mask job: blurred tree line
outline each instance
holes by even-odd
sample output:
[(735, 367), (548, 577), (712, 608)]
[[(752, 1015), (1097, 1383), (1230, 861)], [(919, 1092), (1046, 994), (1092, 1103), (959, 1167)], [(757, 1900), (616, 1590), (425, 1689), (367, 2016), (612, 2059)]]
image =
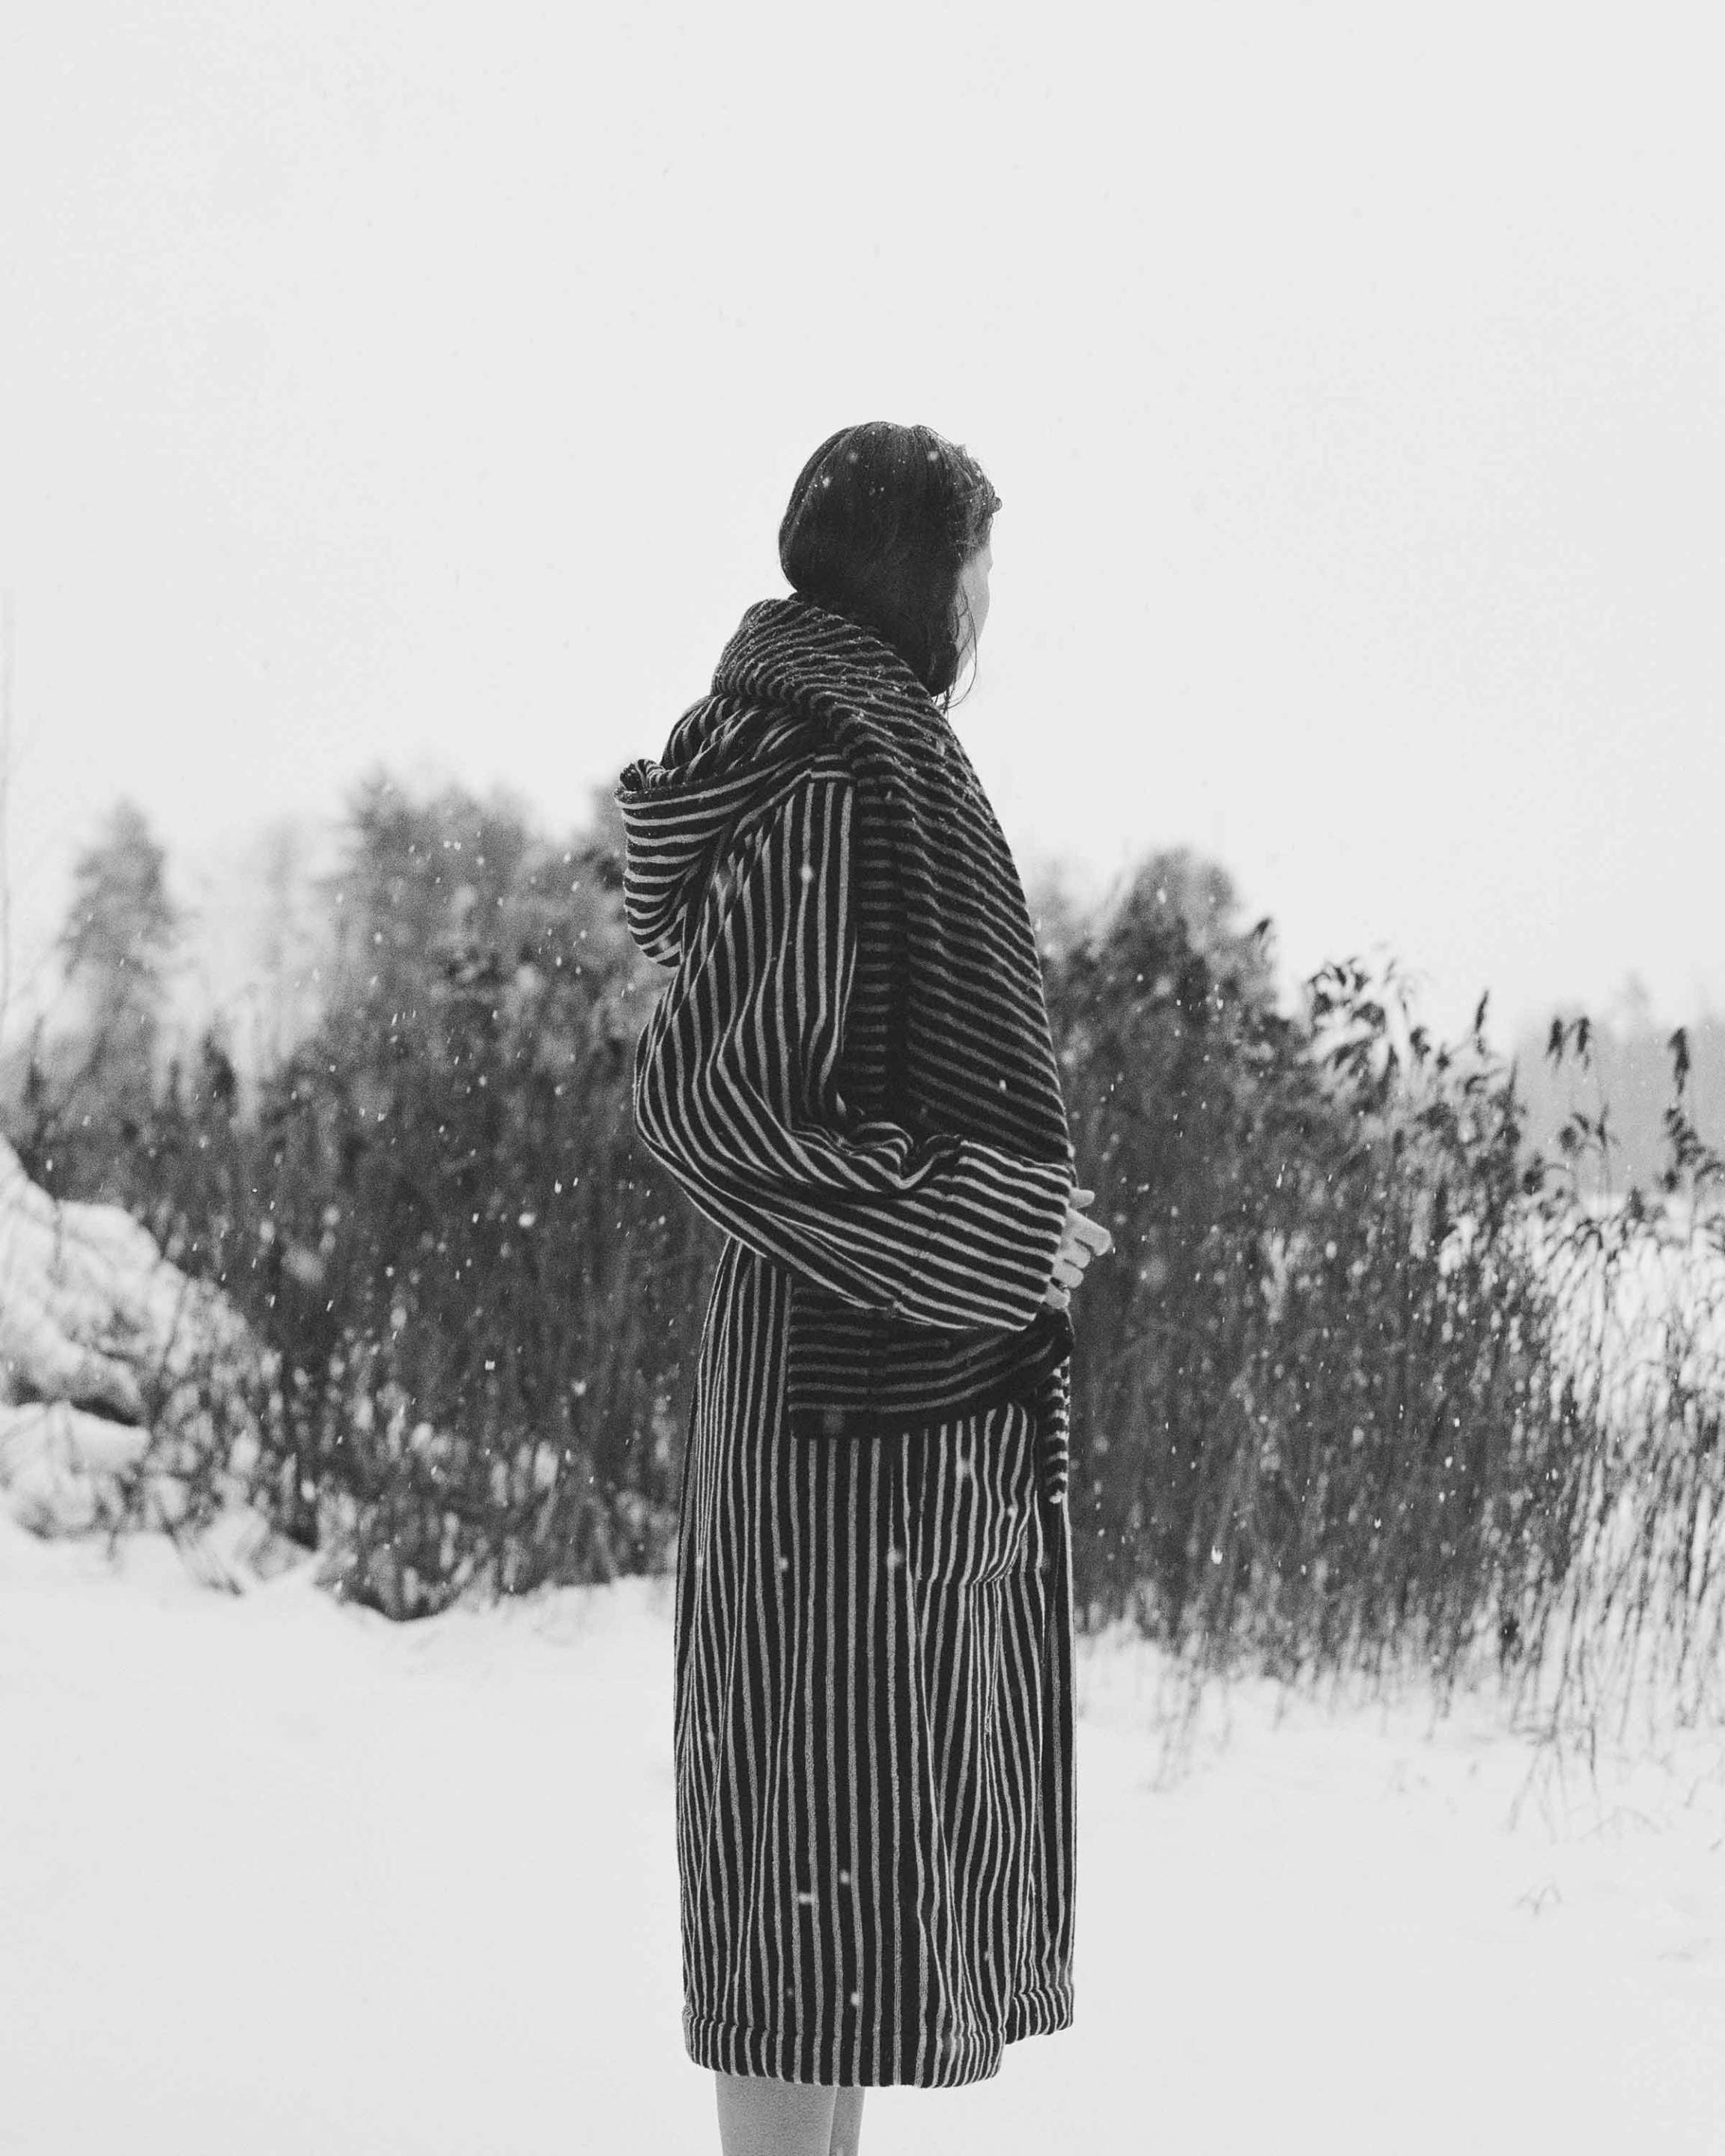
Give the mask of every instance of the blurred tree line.
[(636, 1152), (627, 1103), (631, 1050), (648, 973), (621, 921), (621, 829), (608, 798), (562, 844), (537, 834), (519, 805), (451, 791), (416, 801), (378, 777), (352, 803), (336, 867), (323, 881), (307, 1024), (249, 1081), (219, 1024), (193, 1045), (167, 1038), (164, 1019), (178, 917), (166, 895), (162, 856), (136, 811), (124, 807), (80, 860), (64, 939), (69, 1022), (34, 1036), (8, 1075), (8, 1128), (30, 1174), (54, 1194), (119, 1203), (146, 1222), (173, 1260), (222, 1285), (266, 1348), (254, 1410), (259, 1497), (298, 1540), (348, 1553), (353, 1593), (402, 1615), (435, 1605), (480, 1572), (506, 1589), (659, 1563), (675, 1528), (673, 1398), (691, 1323), (698, 1325), (703, 1244)]
[[(333, 1553), (347, 1592), (402, 1617), (439, 1607), (475, 1580), (496, 1592), (665, 1565), (675, 1532), (683, 1414), (716, 1238), (635, 1144), (629, 1098), (633, 1043), (659, 984), (623, 924), (621, 824), (608, 793), (561, 842), (539, 834), (519, 805), (452, 791), (415, 799), (379, 777), (352, 803), (336, 867), (321, 889), (316, 994), (255, 1077), (242, 1076), (218, 1027), (191, 1047), (165, 1035), (165, 990), (177, 926), (160, 849), (127, 808), (80, 862), (63, 948), (72, 1017), (13, 1065), (6, 1125), (32, 1175), (59, 1195), (110, 1199), (144, 1219), (172, 1257), (226, 1288), (263, 1343), (245, 1463), (258, 1501), (290, 1534)], [(1418, 1649), (1451, 1669), (1481, 1637), (1512, 1657), (1549, 1622), (1574, 1554), (1589, 1442), (1586, 1406), (1556, 1369), (1551, 1286), (1524, 1256), (1517, 1222), (1563, 1178), (1529, 1140), (1527, 1087), (1563, 1056), (1494, 1057), (1480, 1015), (1466, 1040), (1433, 1042), (1389, 978), (1343, 963), (1315, 976), (1296, 1014), (1277, 1006), (1268, 920), (1245, 926), (1224, 870), (1178, 850), (1151, 858), (1093, 913), (1046, 880), (1034, 899), (1077, 1154), (1117, 1243), (1078, 1299), (1071, 1502), (1077, 1605), (1087, 1621), (1127, 1614), (1158, 1636), (1299, 1666)]]

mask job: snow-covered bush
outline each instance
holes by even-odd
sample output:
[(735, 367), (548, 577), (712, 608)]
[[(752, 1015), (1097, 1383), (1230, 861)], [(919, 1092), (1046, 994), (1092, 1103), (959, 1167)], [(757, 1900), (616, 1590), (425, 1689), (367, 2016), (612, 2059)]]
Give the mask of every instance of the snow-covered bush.
[(247, 1326), (225, 1296), (165, 1260), (148, 1232), (118, 1207), (56, 1200), (31, 1182), (12, 1147), (0, 1139), (0, 1502), (40, 1533), (80, 1532), (141, 1515), (169, 1526), (202, 1517), (239, 1493), (229, 1471), (229, 1449), (244, 1419), (243, 1396), (256, 1353)]
[(416, 803), (380, 780), (355, 800), (316, 1024), (252, 1086), (239, 1081), (218, 1042), (182, 1059), (130, 1125), (44, 1083), (26, 1087), (14, 1111), (21, 1149), (43, 1184), (64, 1196), (115, 1198), (151, 1227), (167, 1256), (232, 1300), (261, 1351), (247, 1394), (250, 1441), (234, 1455), (277, 1530), (319, 1558), (331, 1588), (401, 1617), (436, 1609), (451, 1597), (663, 1567), (675, 1535), (675, 1430), (665, 1434), (716, 1243), (634, 1147), (629, 1104), (629, 1051), (644, 968), (622, 923), (614, 865), (603, 835), (550, 845), (510, 805), (450, 796)]

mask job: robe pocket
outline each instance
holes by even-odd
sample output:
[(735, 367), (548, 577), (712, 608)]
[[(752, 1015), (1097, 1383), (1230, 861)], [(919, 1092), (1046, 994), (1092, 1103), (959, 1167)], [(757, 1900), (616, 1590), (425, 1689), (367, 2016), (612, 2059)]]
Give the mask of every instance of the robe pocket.
[(1034, 1421), (1026, 1406), (1009, 1400), (980, 1413), (905, 1435), (906, 1468), (910, 1503), (910, 1562), (917, 1579), (932, 1584), (969, 1588), (1035, 1569), (1041, 1558)]

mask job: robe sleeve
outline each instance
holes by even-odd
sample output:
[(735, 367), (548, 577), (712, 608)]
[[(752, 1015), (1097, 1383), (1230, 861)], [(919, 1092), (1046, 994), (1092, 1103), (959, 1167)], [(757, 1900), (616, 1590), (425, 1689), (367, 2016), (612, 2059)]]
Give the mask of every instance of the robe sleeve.
[(1023, 1329), (1041, 1312), (1065, 1220), (1072, 1178), (1066, 1164), (1031, 1162), (956, 1133), (920, 1140), (893, 1121), (846, 1114), (834, 1086), (857, 950), (850, 864), (855, 788), (848, 776), (818, 776), (797, 784), (741, 846), (706, 898), (682, 963), (639, 1039), (634, 1066), (634, 1106), (640, 1139), (707, 1216), (764, 1258), (793, 1270), (842, 1300), (931, 1327)]

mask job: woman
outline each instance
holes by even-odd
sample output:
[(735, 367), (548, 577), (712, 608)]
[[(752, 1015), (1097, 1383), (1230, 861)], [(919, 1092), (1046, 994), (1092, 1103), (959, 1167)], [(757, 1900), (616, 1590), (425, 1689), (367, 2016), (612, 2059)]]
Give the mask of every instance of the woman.
[(660, 762), (640, 758), (621, 774), (629, 922), (640, 947), (672, 974), (637, 1047), (634, 1106), (641, 1140), (726, 1236), (706, 1311), (685, 1455), (676, 1589), (675, 1758), (686, 2049), (716, 2073), (724, 2156), (854, 2156), (866, 2086), (953, 2086), (995, 2074), (1004, 2042), (1070, 2025), (1074, 1845), (1070, 1535), (1065, 1512), (1070, 1291), (1111, 1239), (1081, 1210), (1032, 926), (1009, 848), (945, 712), (987, 616), (995, 494), (969, 454), (925, 429), (872, 422), (833, 434), (799, 474), (778, 536), (791, 597), (750, 607), (705, 696), (677, 721)]

